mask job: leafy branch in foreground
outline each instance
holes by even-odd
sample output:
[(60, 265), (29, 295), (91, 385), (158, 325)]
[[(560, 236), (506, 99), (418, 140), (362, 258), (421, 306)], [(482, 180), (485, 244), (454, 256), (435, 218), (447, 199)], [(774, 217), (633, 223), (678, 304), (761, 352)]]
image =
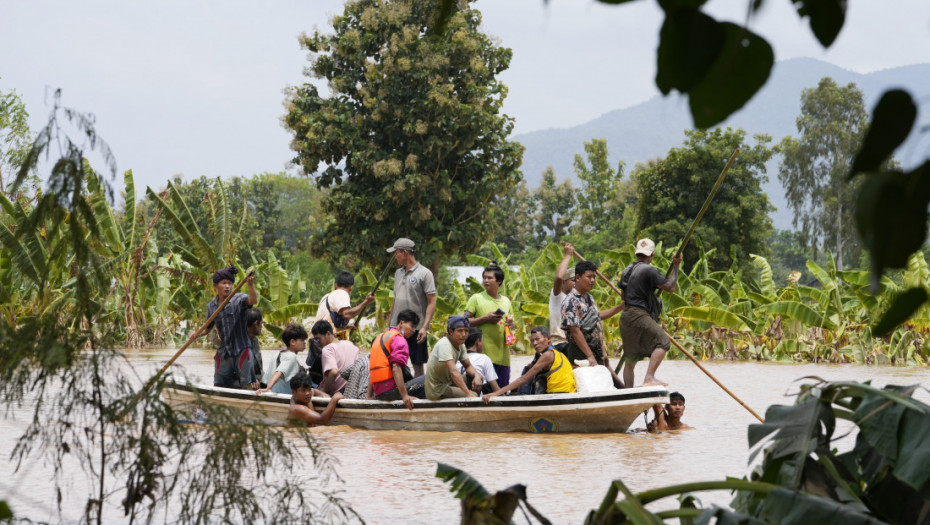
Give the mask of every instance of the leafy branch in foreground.
[[(108, 244), (107, 214), (97, 214), (103, 199), (113, 200), (106, 178), (95, 178), (84, 156), (91, 150), (99, 150), (112, 173), (116, 172), (111, 153), (93, 130), (93, 118), (59, 106), (57, 98), (47, 126), (39, 133), (10, 192), (15, 192), (30, 170), (49, 164), (48, 187), (28, 213), (20, 203), (3, 198), (3, 212), (15, 218), (15, 228), (0, 223), (3, 263), (0, 267), (0, 368), (0, 410), (9, 418), (21, 407), (32, 406), (30, 422), (14, 446), (13, 455), (17, 470), (29, 459), (48, 459), (59, 514), (65, 505), (83, 509), (82, 521), (93, 523), (116, 520), (119, 512), (131, 522), (170, 518), (183, 523), (221, 521), (319, 522), (348, 521), (359, 518), (333, 492), (323, 492), (318, 499), (304, 490), (308, 478), (320, 477), (322, 482), (334, 481), (332, 462), (306, 428), (285, 431), (274, 427), (242, 425), (237, 411), (203, 403), (210, 413), (211, 425), (188, 425), (160, 397), (161, 384), (139, 393), (146, 381), (115, 348), (119, 319), (108, 315), (108, 305), (100, 290), (110, 290), (112, 265), (100, 247)], [(16, 500), (0, 504), (0, 519), (16, 512)], [(77, 127), (79, 139), (75, 142), (62, 125)], [(73, 483), (83, 475), (86, 483)]]
[[(620, 480), (613, 481), (600, 507), (589, 512), (585, 524), (655, 524), (676, 518), (683, 523), (765, 523), (926, 524), (930, 522), (930, 406), (910, 397), (920, 386), (874, 388), (867, 383), (827, 382), (813, 377), (812, 382), (802, 385), (794, 406), (769, 406), (764, 423), (749, 425), (750, 462), (761, 453), (762, 460), (747, 478), (687, 483), (634, 493)], [(489, 493), (465, 472), (441, 464), (436, 475), (453, 483), (452, 489), (462, 501), (464, 523), (492, 523), (471, 519), (488, 508)], [(731, 490), (735, 495), (729, 509), (714, 505), (703, 509), (692, 493), (711, 490)], [(846, 420), (858, 430), (853, 445), (840, 452), (839, 441), (847, 435), (845, 429), (837, 436), (837, 420)], [(677, 495), (680, 507), (656, 512), (646, 509), (646, 505)], [(509, 521), (513, 513), (494, 516), (502, 522)]]

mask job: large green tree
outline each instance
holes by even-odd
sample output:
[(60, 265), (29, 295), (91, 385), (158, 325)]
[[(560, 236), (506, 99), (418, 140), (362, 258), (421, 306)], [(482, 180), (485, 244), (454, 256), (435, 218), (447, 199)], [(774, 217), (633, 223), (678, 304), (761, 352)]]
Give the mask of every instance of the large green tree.
[[(6, 193), (10, 184), (16, 179), (17, 172), (25, 159), (32, 141), (32, 135), (28, 123), (28, 113), (21, 98), (15, 90), (6, 92), (0, 91), (0, 193)], [(23, 182), (28, 186), (37, 187), (38, 178), (32, 175)], [(23, 186), (20, 191), (30, 189)]]
[(580, 183), (577, 198), (576, 220), (571, 229), (571, 240), (582, 253), (593, 253), (603, 249), (619, 247), (633, 242), (635, 222), (635, 206), (636, 202), (635, 181), (624, 178), (624, 164), (621, 160), (614, 169), (608, 162), (608, 152), (606, 139), (593, 139), (584, 143), (585, 157), (576, 153), (574, 163), (574, 172)]
[(841, 87), (827, 76), (819, 81), (817, 88), (804, 89), (801, 96), (801, 113), (796, 121), (799, 137), (784, 137), (779, 148), (783, 156), (777, 177), (784, 187), (788, 204), (794, 212), (793, 226), (801, 232), (803, 241), (816, 249), (831, 250), (835, 255), (838, 268), (843, 269), (845, 261), (856, 261), (861, 251), (859, 240), (853, 229), (855, 199), (862, 178), (851, 184), (848, 180), (854, 156), (862, 141), (867, 127), (867, 117), (862, 93), (853, 82)]
[(558, 242), (568, 234), (569, 228), (573, 225), (576, 203), (576, 193), (570, 180), (566, 179), (559, 183), (553, 167), (549, 166), (543, 171), (543, 178), (539, 186), (533, 192), (533, 198), (536, 204), (534, 217), (536, 246), (541, 247), (551, 242)]
[(439, 256), (473, 251), (489, 237), (488, 207), (520, 180), (521, 145), (507, 140), (514, 123), (500, 111), (507, 89), (496, 77), (508, 67), (513, 53), (479, 31), (482, 16), (464, 0), (449, 6), (453, 11), (441, 31), (436, 30), (439, 0), (347, 1), (344, 12), (333, 19), (333, 34), (318, 32), (302, 36), (301, 44), (313, 53), (307, 75), (327, 83), (329, 94), (324, 94), (311, 82), (292, 90), (288, 97), (286, 123), (295, 136), (291, 146), (301, 167), (323, 188), (332, 188), (324, 206), (329, 216), (325, 235), (338, 238), (340, 250), (373, 264), (384, 260), (384, 249), (398, 236), (412, 237), (437, 267)]
[[(772, 140), (766, 135), (755, 135), (755, 145), (748, 144), (743, 129), (717, 129), (710, 131), (687, 130), (684, 147), (671, 149), (665, 159), (650, 166), (641, 166), (633, 175), (638, 183), (637, 231), (669, 246), (681, 241), (715, 183), (721, 171), (736, 148), (741, 150), (738, 160), (730, 170), (695, 233), (707, 250), (716, 249), (710, 259), (713, 268), (724, 269), (730, 266), (731, 245), (740, 264), (745, 267), (750, 263), (749, 253), (764, 255), (768, 253), (767, 241), (772, 231), (771, 219), (767, 216), (772, 207), (760, 184), (766, 180), (765, 163), (772, 157), (773, 151), (767, 144)], [(697, 250), (693, 242), (684, 253), (686, 265), (698, 258)]]

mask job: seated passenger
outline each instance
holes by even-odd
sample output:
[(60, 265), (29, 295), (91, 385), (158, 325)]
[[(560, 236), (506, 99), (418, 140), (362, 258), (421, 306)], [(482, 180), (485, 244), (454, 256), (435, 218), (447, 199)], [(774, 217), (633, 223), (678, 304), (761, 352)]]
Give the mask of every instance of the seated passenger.
[(346, 385), (343, 390), (343, 395), (348, 399), (367, 399), (367, 393), (370, 384), (369, 363), (369, 356), (362, 356), (349, 366), (341, 369), (339, 373), (342, 378), (346, 380)]
[(337, 392), (330, 399), (329, 403), (322, 413), (318, 413), (313, 409), (311, 401), (315, 391), (310, 376), (302, 370), (289, 380), (289, 385), (293, 393), (288, 410), (287, 418), (291, 426), (300, 420), (308, 426), (324, 425), (329, 422), (335, 411), (339, 400), (344, 396)]
[(270, 391), (277, 393), (288, 394), (292, 393), (288, 382), (302, 370), (297, 358), (297, 354), (305, 349), (307, 340), (309, 336), (302, 325), (293, 323), (286, 326), (282, 333), (282, 340), (287, 348), (278, 354), (273, 367), (269, 367), (265, 372), (264, 381), (268, 387), (257, 389), (255, 394), (259, 394)]
[(576, 389), (575, 381), (571, 366), (566, 356), (552, 347), (548, 329), (543, 326), (536, 326), (531, 331), (530, 341), (537, 353), (529, 366), (529, 370), (508, 385), (494, 392), (483, 396), (484, 403), (489, 403), (491, 398), (498, 396), (519, 388), (523, 385), (532, 385), (531, 393), (535, 394), (552, 393), (574, 393)]
[(322, 371), (324, 378), (320, 384), (319, 389), (331, 395), (342, 391), (346, 384), (346, 380), (340, 376), (340, 369), (348, 367), (359, 358), (359, 349), (350, 341), (336, 339), (332, 324), (324, 319), (315, 323), (311, 329), (312, 334), (322, 347)]
[(374, 339), (369, 358), (370, 381), (369, 388), (375, 400), (388, 401), (402, 400), (409, 410), (413, 410), (413, 398), (407, 392), (404, 382), (403, 370), (409, 358), (409, 349), (406, 339), (413, 335), (419, 322), (419, 316), (411, 310), (405, 309), (398, 314), (396, 327), (392, 327)]
[(453, 315), (447, 320), (447, 334), (436, 343), (429, 357), (426, 368), (425, 392), (428, 399), (434, 401), (446, 398), (477, 397), (466, 385), (465, 380), (456, 366), (456, 362), (461, 362), (464, 366), (467, 375), (474, 378), (472, 382), (472, 387), (479, 391), (485, 380), (474, 368), (470, 362), (468, 353), (464, 344), (469, 334), (469, 321), (465, 316)]
[[(475, 369), (484, 379), (484, 383), (479, 393), (489, 393), (497, 390), (500, 388), (497, 381), (498, 377), (492, 362), (488, 356), (483, 353), (483, 332), (477, 328), (469, 328), (468, 337), (465, 342), (465, 346), (468, 353), (469, 359)], [(459, 363), (458, 367), (461, 374), (466, 375), (465, 367)], [(474, 381), (474, 377), (467, 376), (466, 381)]]
[(682, 422), (681, 419), (685, 410), (685, 399), (683, 395), (678, 392), (673, 392), (669, 395), (670, 403), (664, 406), (657, 404), (653, 406), (655, 415), (655, 419), (647, 425), (647, 430), (652, 431), (691, 429), (692, 427)]

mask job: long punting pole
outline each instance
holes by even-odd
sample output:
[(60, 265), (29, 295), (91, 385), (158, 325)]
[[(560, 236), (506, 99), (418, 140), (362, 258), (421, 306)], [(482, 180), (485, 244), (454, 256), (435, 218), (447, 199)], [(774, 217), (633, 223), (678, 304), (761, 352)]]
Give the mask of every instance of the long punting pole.
[[(761, 422), (765, 420), (724, 385), (712, 374), (689, 352), (672, 337), (663, 327), (671, 342), (697, 366), (703, 372), (735, 400)], [(616, 286), (599, 271), (596, 271), (597, 275), (605, 282), (619, 295), (620, 291)], [(576, 250), (574, 253), (580, 260), (585, 261), (584, 257)]]
[[(685, 248), (688, 244), (697, 226), (700, 222), (714, 197), (722, 184), (725, 177), (731, 167), (735, 162), (740, 152), (737, 147), (724, 168), (718, 178), (710, 193), (707, 197), (701, 209), (691, 225), (676, 253), (676, 256), (681, 256)], [(666, 279), (670, 276), (672, 269), (671, 264), (666, 274)]]
[[(391, 268), (394, 259), (394, 255), (392, 254), (390, 259), (386, 265), (381, 275), (373, 289), (370, 293), (375, 294), (385, 279)], [(355, 326), (358, 327), (365, 310), (364, 307), (358, 314), (355, 319)]]
[(223, 309), (229, 301), (241, 288), (249, 277), (253, 275), (255, 271), (251, 271), (242, 279), (231, 293), (218, 305), (216, 310), (200, 328), (195, 332), (191, 336), (161, 369), (147, 382), (140, 395), (148, 390), (157, 380), (180, 356), (198, 337), (199, 334), (209, 326)]

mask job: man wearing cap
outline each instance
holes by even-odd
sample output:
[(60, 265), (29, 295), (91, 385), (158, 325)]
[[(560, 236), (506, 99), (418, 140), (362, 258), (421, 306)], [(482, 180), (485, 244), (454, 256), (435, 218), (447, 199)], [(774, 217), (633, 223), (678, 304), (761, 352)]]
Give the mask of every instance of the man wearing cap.
[(424, 366), (428, 359), (427, 338), (428, 329), (436, 308), (436, 289), (434, 277), (430, 270), (418, 263), (414, 255), (414, 242), (407, 238), (399, 238), (387, 252), (394, 253), (397, 261), (401, 266), (396, 272), (394, 278), (394, 300), (391, 313), (390, 326), (396, 326), (398, 313), (408, 308), (419, 316), (420, 322), (415, 332), (407, 338), (410, 354), (410, 360), (414, 369), (414, 376), (423, 376)]
[(563, 258), (557, 269), (549, 299), (549, 320), (551, 344), (557, 350), (567, 355), (568, 343), (564, 332), (561, 327), (562, 322), (561, 309), (562, 302), (573, 289), (575, 282), (575, 267), (569, 267), (574, 251), (573, 245), (563, 241)]
[[(258, 302), (258, 296), (254, 286), (255, 274), (247, 276), (248, 294), (238, 293), (232, 296), (224, 308), (210, 324), (195, 334), (195, 338), (201, 337), (216, 327), (220, 343), (215, 355), (214, 385), (229, 388), (245, 388), (256, 381), (250, 355), (250, 338), (247, 327), (247, 310)], [(222, 301), (233, 292), (235, 275), (239, 270), (232, 266), (214, 273), (213, 280), (216, 296), (207, 306), (207, 318), (211, 317)]]
[(467, 318), (459, 315), (452, 315), (447, 322), (447, 334), (436, 343), (428, 360), (425, 381), (425, 389), (427, 398), (432, 401), (448, 398), (476, 397), (475, 393), (467, 386), (464, 378), (456, 366), (457, 362), (461, 362), (464, 367), (467, 375), (473, 378), (472, 388), (480, 391), (485, 379), (475, 370), (471, 363), (464, 343), (468, 336), (470, 324)]
[(671, 276), (667, 280), (652, 264), (656, 245), (651, 239), (640, 239), (635, 246), (636, 261), (622, 271), (620, 282), (620, 286), (624, 300), (625, 307), (621, 315), (620, 326), (624, 349), (623, 383), (628, 387), (634, 387), (634, 369), (638, 361), (645, 357), (649, 357), (649, 363), (642, 386), (668, 385), (655, 377), (655, 373), (670, 346), (670, 342), (665, 332), (657, 323), (661, 308), (655, 293), (656, 289), (673, 292), (676, 287), (681, 257), (675, 256)]

